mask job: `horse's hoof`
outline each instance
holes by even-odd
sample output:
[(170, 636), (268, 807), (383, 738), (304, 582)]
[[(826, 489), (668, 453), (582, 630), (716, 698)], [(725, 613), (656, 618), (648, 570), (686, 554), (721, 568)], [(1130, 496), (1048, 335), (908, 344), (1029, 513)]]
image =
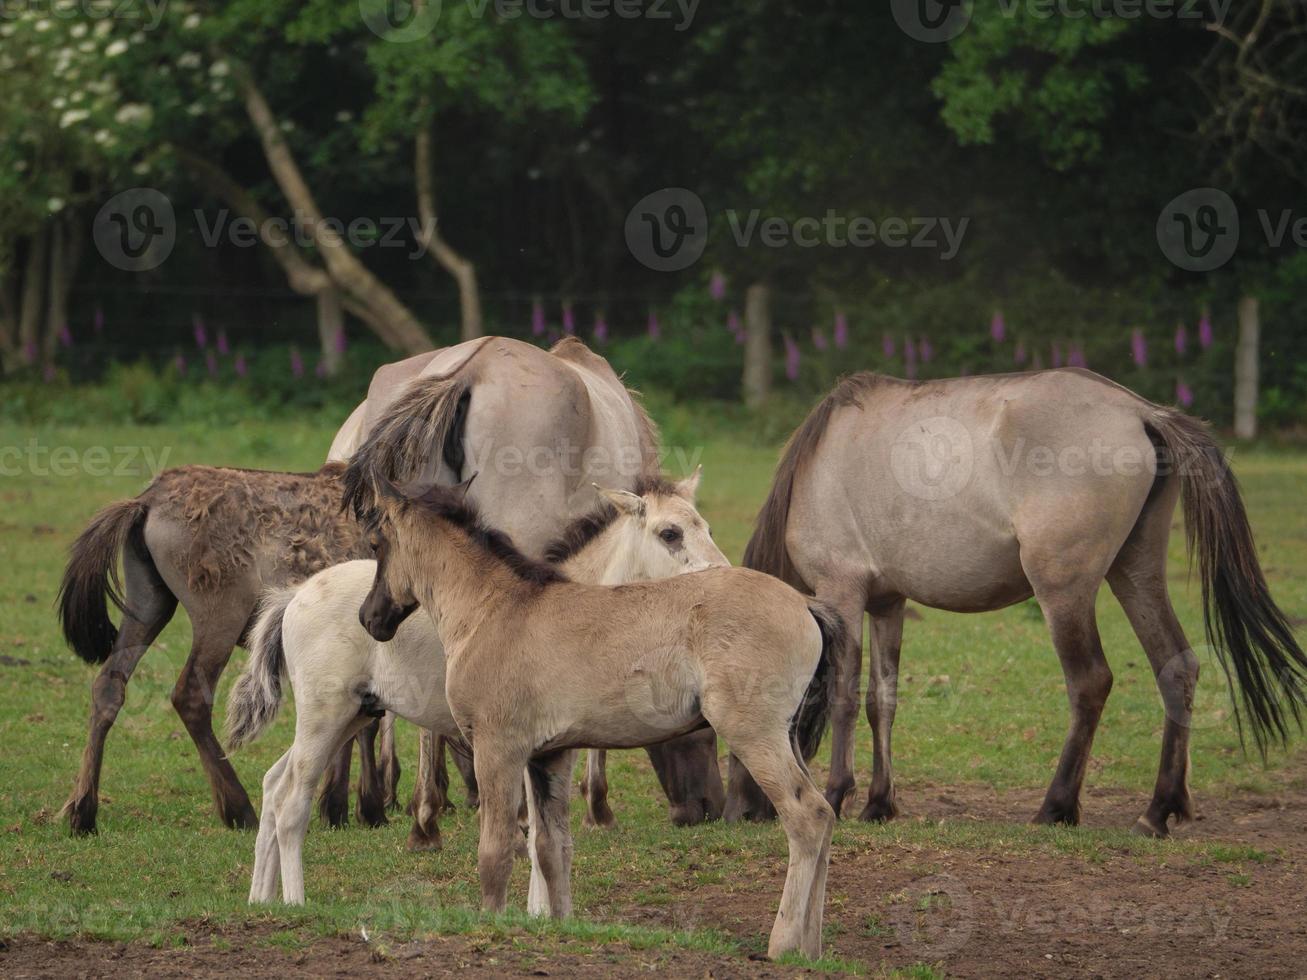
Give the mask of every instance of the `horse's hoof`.
[(860, 813), (858, 819), (863, 822), (882, 823), (895, 819), (898, 815), (898, 808), (892, 799), (879, 798), (869, 800)]
[(230, 830), (257, 830), (259, 821), (257, 815), (250, 804), (246, 803), (243, 808), (228, 811), (223, 814), (223, 822)]
[(65, 806), (68, 816), (70, 832), (75, 836), (88, 836), (98, 833), (97, 823), (98, 801), (90, 798), (71, 799)]
[(1033, 819), (1032, 824), (1050, 826), (1054, 825), (1078, 826), (1080, 819), (1078, 808), (1070, 808), (1052, 805), (1045, 803)]
[(408, 852), (433, 852), (442, 850), (444, 844), (438, 827), (430, 833), (423, 831), (415, 825), (411, 830), (406, 845)]
[(854, 781), (850, 780), (841, 784), (827, 786), (824, 793), (827, 802), (831, 807), (837, 819), (842, 818), (842, 807), (847, 798), (852, 795), (856, 787)]
[(1137, 818), (1130, 831), (1136, 835), (1154, 839), (1164, 839), (1170, 837), (1169, 828), (1164, 824), (1159, 828), (1145, 815)]
[(594, 829), (612, 830), (616, 828), (617, 824), (615, 817), (611, 810), (605, 807), (600, 813), (592, 814), (588, 809), (583, 819), (583, 827)]
[(359, 824), (374, 829), (387, 826), (389, 822), (385, 814), (384, 807), (378, 807), (374, 801), (367, 804), (360, 802), (357, 808), (356, 817)]

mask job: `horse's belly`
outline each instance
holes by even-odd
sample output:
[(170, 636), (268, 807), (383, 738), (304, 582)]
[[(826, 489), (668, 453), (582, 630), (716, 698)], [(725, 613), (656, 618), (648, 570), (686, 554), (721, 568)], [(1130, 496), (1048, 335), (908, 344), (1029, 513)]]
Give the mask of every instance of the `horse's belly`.
[(1027, 599), (1033, 593), (1021, 565), (1019, 544), (1014, 537), (987, 539), (973, 530), (971, 534), (939, 537), (912, 547), (885, 546), (877, 556), (877, 572), (873, 587), (873, 601), (877, 594), (902, 596), (924, 605), (959, 612), (978, 612), (1000, 608)]

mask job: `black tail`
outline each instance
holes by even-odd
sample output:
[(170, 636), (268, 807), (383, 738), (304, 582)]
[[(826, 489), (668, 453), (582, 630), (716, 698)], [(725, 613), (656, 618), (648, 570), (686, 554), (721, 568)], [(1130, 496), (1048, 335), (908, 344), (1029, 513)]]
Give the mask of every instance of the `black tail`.
[(802, 424), (792, 435), (782, 453), (769, 494), (757, 517), (754, 531), (745, 549), (742, 565), (775, 576), (797, 588), (806, 589), (792, 565), (785, 542), (789, 512), (795, 480), (816, 452), (835, 409), (848, 405), (860, 404), (859, 398), (880, 380), (876, 375), (864, 372), (842, 379), (830, 393), (814, 407)]
[(808, 607), (818, 625), (822, 639), (821, 655), (802, 702), (791, 724), (792, 737), (798, 757), (805, 761), (809, 760), (816, 754), (829, 721), (831, 698), (831, 666), (834, 659), (840, 655), (848, 641), (848, 632), (844, 619), (831, 607), (817, 600), (809, 600)]
[[(120, 610), (124, 609), (118, 566), (120, 553), (139, 532), (148, 512), (147, 506), (140, 497), (115, 503), (100, 511), (72, 545), (57, 599), (58, 609), (64, 635), (69, 646), (87, 663), (103, 663), (110, 654), (118, 632), (109, 615), (108, 605), (110, 601)], [(144, 554), (144, 541), (139, 541), (136, 546)]]
[(1144, 420), (1151, 437), (1162, 446), (1159, 461), (1165, 472), (1180, 474), (1189, 554), (1197, 556), (1202, 582), (1206, 634), (1233, 691), (1236, 681), (1243, 707), (1235, 700), (1235, 714), (1242, 740), (1245, 719), (1251, 728), (1259, 751), (1264, 755), (1270, 742), (1288, 740), (1290, 718), (1301, 730), (1307, 660), (1283, 611), (1273, 601), (1258, 559), (1256, 547), (1235, 476), (1205, 424), (1178, 411), (1162, 409)]

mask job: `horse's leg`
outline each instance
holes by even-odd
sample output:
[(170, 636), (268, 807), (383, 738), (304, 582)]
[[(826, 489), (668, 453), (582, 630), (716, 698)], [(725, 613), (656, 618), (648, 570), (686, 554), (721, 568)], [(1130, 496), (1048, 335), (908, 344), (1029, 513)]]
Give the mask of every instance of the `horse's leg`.
[(1174, 501), (1151, 500), (1144, 514), (1107, 576), (1108, 582), (1126, 614), (1147, 655), (1153, 669), (1165, 711), (1160, 764), (1152, 802), (1135, 824), (1136, 831), (1151, 836), (1166, 837), (1171, 815), (1181, 822), (1193, 818), (1193, 805), (1188, 786), (1190, 725), (1193, 700), (1200, 665), (1173, 610), (1166, 584), (1166, 552)]
[(438, 851), (443, 846), (438, 819), (445, 808), (445, 794), (447, 786), (442, 788), (438, 777), (443, 768), (444, 739), (425, 728), (419, 730), (419, 759), (413, 797), (409, 807), (413, 821), (406, 847), (411, 851)]
[(359, 823), (373, 828), (387, 825), (388, 821), (386, 817), (381, 772), (376, 759), (376, 739), (380, 726), (381, 718), (372, 718), (356, 737), (359, 748), (360, 766), (356, 815)]
[(225, 616), (200, 616), (193, 619), (194, 638), (190, 653), (172, 693), (172, 703), (195, 744), (212, 789), (215, 806), (223, 822), (233, 829), (251, 829), (257, 826), (257, 817), (247, 795), (212, 729), (212, 712), (218, 681), (245, 624), (249, 607), (227, 602)]
[(867, 803), (858, 817), (863, 820), (880, 822), (892, 819), (898, 812), (894, 791), (891, 746), (892, 731), (897, 703), (897, 687), (905, 603), (900, 599), (891, 606), (871, 613), (871, 676), (866, 697), (866, 710), (874, 740), (873, 775)]
[(1112, 673), (1105, 659), (1095, 619), (1094, 604), (1095, 589), (1083, 589), (1069, 593), (1042, 594), (1036, 584), (1036, 597), (1040, 603), (1065, 675), (1071, 715), (1070, 726), (1053, 780), (1034, 823), (1078, 825), (1080, 817), (1080, 793), (1095, 732), (1112, 685)]
[(795, 756), (784, 722), (777, 724), (771, 733), (760, 737), (756, 733), (757, 723), (749, 720), (742, 734), (734, 735), (726, 728), (719, 729), (777, 810), (787, 837), (789, 858), (787, 873), (778, 911), (769, 939), (768, 956), (773, 958), (794, 949), (811, 958), (820, 957), (826, 874), (831, 836), (835, 821), (834, 811)]
[(586, 803), (586, 810), (582, 826), (612, 829), (616, 824), (615, 818), (607, 801), (608, 787), (606, 776), (606, 750), (598, 749), (589, 749), (586, 754), (586, 773), (582, 787)]
[(349, 812), (350, 775), (354, 746), (352, 742), (346, 742), (336, 753), (327, 771), (321, 790), (318, 803), (319, 815), (322, 821), (335, 830), (348, 826)]
[(303, 904), (305, 900), (302, 849), (311, 816), (315, 787), (341, 746), (350, 750), (355, 734), (371, 720), (358, 715), (356, 705), (349, 699), (334, 705), (317, 704), (297, 716), (295, 741), (290, 750), (285, 772), (274, 794), (276, 821), (275, 831), (280, 861), (283, 901), (289, 904)]
[(287, 750), (266, 773), (263, 781), (262, 809), (255, 847), (255, 855), (250, 892), (247, 900), (251, 903), (271, 902), (275, 896), (280, 874), (280, 859), (276, 830), (277, 825), (275, 800), (278, 795), (279, 785), (284, 775), (291, 756), (291, 751)]
[(478, 728), (477, 750), (474, 758), (477, 782), (480, 790), (480, 833), (478, 851), (478, 869), (481, 887), (483, 910), (496, 913), (502, 912), (506, 906), (508, 888), (516, 847), (522, 836), (519, 827), (519, 811), (523, 802), (523, 772), (529, 757), (527, 753), (513, 751), (482, 738)]
[(469, 746), (459, 739), (447, 739), (446, 743), (463, 780), (467, 791), (465, 802), (469, 808), (476, 809), (479, 805), (479, 788), (474, 763), (474, 756)]
[(527, 791), (529, 822), (528, 848), (531, 860), (531, 876), (528, 897), (528, 912), (533, 915), (548, 914), (556, 918), (570, 916), (572, 909), (570, 878), (573, 849), (569, 818), (571, 778), (577, 755), (576, 750), (562, 750), (551, 755), (533, 760), (528, 768)]
[(398, 789), (401, 772), (395, 737), (395, 715), (388, 711), (383, 717), (380, 727), (380, 738), (381, 744), (379, 758), (383, 795), (383, 803), (386, 810), (395, 811), (399, 810)]
[(855, 791), (854, 756), (857, 719), (860, 705), (859, 690), (862, 666), (863, 619), (866, 602), (866, 595), (856, 594), (831, 603), (845, 620), (848, 639), (847, 645), (834, 660), (831, 714), (831, 764), (824, 795), (837, 817), (841, 815), (843, 803)]
[(724, 808), (724, 792), (717, 757), (717, 734), (710, 727), (646, 749), (670, 805), (670, 819), (675, 826), (688, 826), (719, 818)]
[(126, 685), (143, 655), (172, 617), (178, 602), (153, 569), (128, 549), (124, 549), (123, 560), (127, 609), (132, 610), (132, 615), (124, 614), (120, 632), (109, 655), (92, 686), (92, 701), (88, 740), (73, 791), (64, 807), (72, 833), (82, 835), (95, 832), (98, 806), (98, 788), (105, 744), (109, 732), (124, 702)]

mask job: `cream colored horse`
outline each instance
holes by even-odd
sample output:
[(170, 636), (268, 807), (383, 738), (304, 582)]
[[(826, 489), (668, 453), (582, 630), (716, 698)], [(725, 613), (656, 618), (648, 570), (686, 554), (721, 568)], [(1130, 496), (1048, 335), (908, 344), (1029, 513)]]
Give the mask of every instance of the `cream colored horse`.
[[(872, 670), (865, 708), (874, 733), (874, 769), (863, 819), (886, 819), (896, 814), (891, 747), (905, 600), (963, 613), (997, 609), (1034, 596), (1044, 613), (1066, 680), (1072, 720), (1059, 763), (1035, 822), (1076, 824), (1091, 742), (1113, 681), (1095, 620), (1095, 598), (1104, 578), (1124, 609), (1150, 661), (1165, 709), (1159, 772), (1152, 801), (1135, 826), (1143, 834), (1165, 836), (1171, 816), (1185, 821), (1194, 813), (1188, 785), (1190, 719), (1199, 664), (1168, 597), (1166, 557), (1173, 512), (1183, 495), (1189, 545), (1200, 567), (1209, 643), (1242, 694), (1243, 714), (1260, 746), (1283, 736), (1300, 717), (1306, 661), (1288, 622), (1269, 594), (1235, 478), (1205, 425), (1175, 410), (1160, 407), (1089, 371), (1063, 370), (913, 383), (866, 373), (843, 380), (790, 439), (743, 563), (779, 576), (837, 607), (851, 639), (840, 660), (832, 716), (834, 742), (826, 796), (837, 812), (853, 790), (853, 733), (857, 715), (863, 612), (871, 616)], [(747, 775), (732, 776), (726, 816), (764, 816), (766, 802), (750, 798)]]
[[(446, 695), (459, 728), (472, 744), (481, 798), (479, 866), (484, 909), (504, 910), (523, 786), (522, 768), (529, 766), (534, 850), (553, 916), (570, 915), (571, 842), (567, 805), (576, 747), (627, 748), (672, 738), (711, 724), (732, 746), (779, 812), (790, 845), (789, 869), (768, 949), (771, 956), (793, 949), (818, 957), (833, 815), (797, 754), (807, 734), (792, 727), (803, 701), (825, 702), (827, 656), (840, 644), (838, 616), (770, 576), (729, 566), (654, 582), (611, 587), (582, 584), (520, 554), (463, 502), (463, 488), (432, 487), (415, 501), (401, 495), (377, 472), (375, 444), (356, 454), (350, 468), (351, 500), (370, 526), (378, 561), (378, 578), (359, 615), (373, 636), (385, 637), (397, 612), (418, 602), (434, 622), (446, 652)], [(811, 725), (825, 724), (820, 710), (804, 714)]]
[[(304, 902), (302, 843), (307, 830), (313, 789), (334, 753), (374, 716), (386, 710), (443, 738), (462, 740), (445, 697), (445, 656), (430, 616), (411, 616), (387, 630), (390, 640), (373, 639), (360, 625), (358, 612), (376, 577), (375, 561), (352, 561), (328, 568), (297, 587), (267, 594), (254, 629), (248, 663), (228, 702), (228, 745), (238, 747), (248, 744), (274, 719), (282, 699), (281, 674), (288, 674), (297, 697), (296, 738), (290, 749), (269, 769), (264, 781), (263, 806), (249, 901), (271, 901), (280, 874), (285, 902)], [(578, 580), (612, 585), (659, 578), (728, 565), (692, 503), (700, 473), (678, 483), (658, 482), (635, 493), (601, 490), (609, 504), (575, 525), (560, 546), (569, 552), (559, 571)], [(440, 848), (439, 811), (432, 758), (420, 765), (410, 848)], [(548, 902), (539, 873), (532, 875), (537, 906)]]

